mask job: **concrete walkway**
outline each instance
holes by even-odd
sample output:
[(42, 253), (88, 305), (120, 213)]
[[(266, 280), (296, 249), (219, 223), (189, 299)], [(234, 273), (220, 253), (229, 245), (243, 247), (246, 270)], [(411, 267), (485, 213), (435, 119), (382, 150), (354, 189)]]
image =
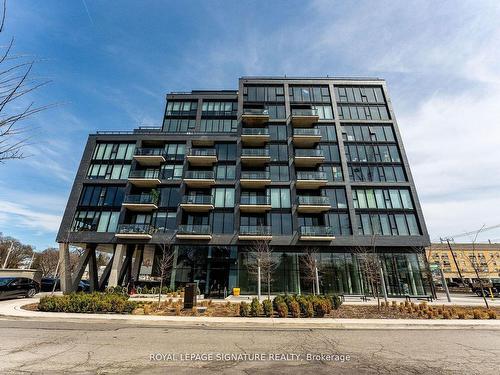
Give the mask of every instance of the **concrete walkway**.
[(251, 318), (229, 317), (199, 317), (140, 315), (98, 314), (64, 313), (40, 312), (21, 309), (24, 305), (39, 302), (38, 298), (20, 299), (0, 301), (0, 316), (51, 321), (80, 322), (85, 321), (91, 323), (107, 323), (117, 321), (128, 324), (153, 325), (165, 324), (169, 325), (192, 326), (250, 328), (257, 326), (261, 328), (267, 327), (288, 329), (309, 328), (338, 329), (431, 329), (435, 328), (444, 329), (473, 329), (500, 330), (500, 320), (427, 320), (405, 319), (346, 319), (314, 318), (310, 319), (302, 318)]

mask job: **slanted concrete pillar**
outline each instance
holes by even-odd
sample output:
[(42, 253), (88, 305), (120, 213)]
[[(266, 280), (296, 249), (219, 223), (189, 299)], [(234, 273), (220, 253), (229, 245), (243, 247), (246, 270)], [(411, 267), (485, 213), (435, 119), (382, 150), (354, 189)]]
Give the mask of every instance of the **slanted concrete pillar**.
[(61, 291), (65, 294), (71, 293), (72, 289), (72, 282), (70, 262), (69, 247), (69, 243), (59, 243), (59, 267), (60, 283)]
[(140, 271), (141, 266), (143, 258), (143, 246), (141, 245), (137, 245), (135, 249), (134, 256), (134, 258), (132, 266), (132, 278), (133, 278), (135, 282), (137, 282), (139, 277)]
[(126, 254), (126, 250), (127, 246), (123, 244), (117, 244), (116, 246), (110, 273), (109, 277), (108, 286), (110, 287), (114, 287), (118, 285), (118, 281), (123, 263), (123, 258)]

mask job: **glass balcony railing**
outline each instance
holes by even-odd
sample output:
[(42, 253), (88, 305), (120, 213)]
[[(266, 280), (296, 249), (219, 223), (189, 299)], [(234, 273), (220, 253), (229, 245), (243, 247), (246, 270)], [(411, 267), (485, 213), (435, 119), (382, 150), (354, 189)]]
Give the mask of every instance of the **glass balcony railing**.
[(265, 136), (269, 135), (269, 129), (267, 128), (243, 128), (242, 131), (242, 135), (252, 135)]
[(123, 234), (145, 234), (152, 235), (154, 231), (154, 227), (152, 225), (148, 224), (119, 224), (116, 233)]
[(244, 108), (243, 111), (243, 115), (269, 115), (269, 111), (267, 109), (259, 108)]
[(186, 171), (185, 176), (186, 179), (214, 179), (214, 172), (212, 171)]
[(327, 177), (325, 172), (321, 171), (314, 171), (308, 172), (302, 171), (298, 171), (297, 174), (297, 180), (327, 180)]
[(324, 155), (323, 150), (319, 149), (296, 149), (295, 152), (295, 157), (324, 157)]
[(136, 148), (134, 152), (134, 155), (141, 156), (165, 156), (165, 150), (162, 148)]
[(177, 233), (180, 234), (185, 234), (202, 235), (211, 234), (211, 229), (210, 225), (179, 225), (178, 228)]
[(254, 235), (259, 236), (266, 235), (268, 236), (272, 234), (270, 226), (245, 226), (241, 225), (239, 231), (240, 235)]
[(195, 204), (208, 205), (213, 203), (213, 199), (212, 196), (206, 195), (186, 195), (188, 196), (183, 196), (182, 199), (181, 203), (188, 204)]
[(318, 116), (318, 113), (317, 109), (304, 109), (292, 108), (291, 110), (292, 116)]
[(269, 156), (269, 150), (267, 149), (257, 149), (259, 148), (254, 149), (250, 149), (246, 148), (248, 149), (243, 149), (241, 150), (241, 154), (242, 156), (259, 157), (265, 157)]
[(240, 204), (245, 205), (270, 205), (271, 200), (269, 196), (252, 196), (242, 195), (240, 198)]
[(241, 174), (241, 178), (239, 179), (252, 180), (268, 180), (270, 179), (270, 175), (268, 171), (242, 171)]
[(313, 128), (297, 128), (299, 129), (294, 129), (293, 134), (295, 136), (321, 136), (321, 133), (319, 129)]
[(202, 149), (194, 148), (190, 150), (189, 155), (192, 156), (216, 156), (216, 150), (214, 149)]
[(323, 237), (330, 237), (334, 236), (332, 227), (320, 226), (302, 226), (298, 229), (300, 230), (300, 235), (302, 236)]
[(129, 178), (149, 179), (158, 179), (159, 177), (159, 170), (134, 170), (129, 172)]
[(324, 206), (328, 206), (330, 205), (330, 201), (329, 197), (323, 196), (298, 196), (297, 203), (303, 205), (309, 205)]
[(125, 196), (123, 203), (128, 204), (155, 204), (155, 206), (158, 202), (158, 196), (155, 196), (151, 194), (130, 194)]

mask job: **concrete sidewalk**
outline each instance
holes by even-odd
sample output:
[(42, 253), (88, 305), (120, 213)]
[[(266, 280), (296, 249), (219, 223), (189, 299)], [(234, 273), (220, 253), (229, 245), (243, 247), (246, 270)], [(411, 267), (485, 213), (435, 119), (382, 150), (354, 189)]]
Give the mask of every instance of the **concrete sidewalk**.
[(500, 320), (427, 320), (405, 319), (348, 319), (314, 318), (310, 319), (302, 318), (251, 318), (229, 317), (199, 317), (140, 315), (98, 314), (63, 313), (41, 312), (25, 310), (20, 307), (25, 305), (39, 302), (38, 298), (19, 299), (0, 302), (0, 316), (20, 318), (34, 320), (74, 322), (104, 323), (116, 322), (139, 325), (171, 325), (197, 327), (253, 328), (294, 329), (421, 329), (469, 329), (500, 330)]

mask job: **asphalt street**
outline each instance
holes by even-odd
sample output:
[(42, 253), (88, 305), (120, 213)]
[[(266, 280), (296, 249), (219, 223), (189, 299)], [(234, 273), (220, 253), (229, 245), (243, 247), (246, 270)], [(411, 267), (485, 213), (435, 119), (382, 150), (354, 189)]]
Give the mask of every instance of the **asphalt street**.
[(300, 374), (313, 372), (317, 374), (347, 373), (364, 374), (378, 373), (411, 374), (427, 373), (438, 374), (497, 374), (500, 367), (500, 331), (472, 330), (356, 330), (248, 328), (198, 327), (174, 325), (173, 326), (114, 322), (71, 322), (2, 317), (0, 321), (0, 374), (33, 373), (60, 374), (64, 373), (97, 374), (133, 373), (138, 374), (190, 374), (202, 371), (207, 374), (272, 374), (277, 373)]

